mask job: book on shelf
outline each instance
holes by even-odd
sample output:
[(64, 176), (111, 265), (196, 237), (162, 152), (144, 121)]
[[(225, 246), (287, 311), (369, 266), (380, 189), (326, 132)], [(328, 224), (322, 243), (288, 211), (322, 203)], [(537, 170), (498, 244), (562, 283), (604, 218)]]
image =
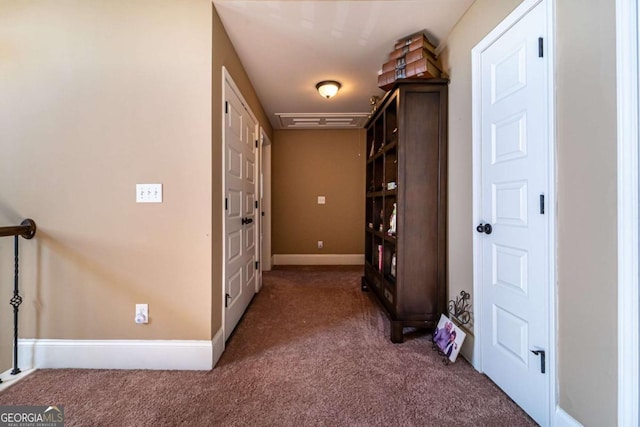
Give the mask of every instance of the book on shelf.
[(396, 59), (406, 55), (410, 52), (417, 51), (415, 50), (425, 49), (435, 56), (435, 47), (424, 37), (423, 37), (394, 49), (389, 55), (389, 59)]
[(429, 51), (425, 49), (418, 49), (398, 58), (390, 60), (383, 64), (382, 69), (383, 73), (396, 70), (405, 68), (408, 63), (414, 62), (427, 57), (432, 57), (437, 63), (437, 59), (431, 55)]
[(401, 57), (394, 59), (392, 59), (384, 63), (382, 67), (382, 73), (393, 71), (397, 69), (401, 69), (405, 67), (406, 65), (406, 56), (401, 56)]
[(426, 49), (434, 55), (436, 54), (436, 47), (429, 41), (424, 33), (419, 32), (407, 36), (400, 39), (396, 42), (394, 46), (394, 50), (400, 49), (406, 46), (410, 46), (416, 43), (422, 43), (425, 49)]
[(396, 81), (406, 78), (422, 78), (426, 79), (431, 78), (440, 78), (442, 74), (439, 64), (432, 57), (426, 57), (419, 60), (409, 63), (402, 69), (398, 69), (384, 73), (378, 76), (378, 86), (384, 90), (390, 90)]
[(435, 60), (429, 57), (425, 57), (413, 62), (407, 64), (406, 69), (405, 77), (415, 77), (436, 78), (440, 78), (442, 74), (440, 66), (436, 62)]

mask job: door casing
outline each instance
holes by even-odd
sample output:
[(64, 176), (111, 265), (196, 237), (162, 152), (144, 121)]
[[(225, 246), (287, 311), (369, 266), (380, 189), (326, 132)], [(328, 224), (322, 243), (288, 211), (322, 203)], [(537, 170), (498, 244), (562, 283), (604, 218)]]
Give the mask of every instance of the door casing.
[[(270, 271), (272, 267), (271, 234), (271, 161), (272, 143), (265, 131), (261, 127), (261, 153), (260, 157), (261, 179), (261, 201), (260, 208), (262, 237), (261, 254), (261, 271)], [(264, 216), (261, 215), (264, 211)]]
[(473, 190), (473, 220), (468, 231), (473, 234), (473, 296), (474, 318), (477, 322), (474, 326), (474, 345), (472, 361), (474, 368), (481, 372), (483, 364), (481, 350), (482, 339), (490, 339), (481, 334), (482, 302), (482, 240), (475, 230), (475, 225), (482, 221), (481, 139), (481, 53), (532, 9), (542, 2), (546, 2), (546, 17), (548, 25), (547, 39), (544, 44), (547, 61), (548, 84), (547, 88), (548, 110), (548, 157), (549, 165), (548, 172), (549, 192), (547, 199), (546, 208), (549, 216), (548, 255), (549, 272), (548, 276), (549, 296), (549, 342), (552, 347), (548, 352), (549, 368), (549, 420), (554, 424), (557, 401), (557, 377), (556, 304), (557, 285), (556, 272), (556, 250), (557, 246), (556, 229), (556, 142), (554, 76), (555, 63), (554, 18), (555, 0), (525, 0), (472, 49), (472, 102)]
[(640, 70), (638, 59), (640, 44), (640, 6), (637, 0), (616, 0), (616, 39), (617, 114), (618, 228), (618, 413), (618, 426), (637, 425), (640, 419), (638, 404), (640, 397), (640, 313), (639, 270), (638, 261), (640, 252), (639, 219), (640, 188), (639, 157), (639, 135), (640, 91), (638, 77)]

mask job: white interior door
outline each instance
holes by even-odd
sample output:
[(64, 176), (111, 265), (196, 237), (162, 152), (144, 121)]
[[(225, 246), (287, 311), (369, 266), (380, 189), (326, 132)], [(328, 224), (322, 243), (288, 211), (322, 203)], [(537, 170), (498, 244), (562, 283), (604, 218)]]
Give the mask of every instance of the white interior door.
[(549, 154), (548, 91), (547, 60), (544, 51), (547, 32), (546, 9), (543, 1), (536, 6), (483, 49), (480, 55), (480, 175), (480, 196), (475, 249), (482, 252), (477, 256), (482, 299), (480, 325), (482, 370), (520, 406), (541, 425), (548, 425), (550, 398), (549, 375), (551, 346), (549, 336), (550, 296), (549, 271)]
[(230, 336), (254, 295), (256, 290), (256, 244), (257, 208), (256, 204), (257, 178), (256, 150), (257, 132), (256, 123), (232, 88), (226, 83), (225, 90), (225, 226), (225, 340)]

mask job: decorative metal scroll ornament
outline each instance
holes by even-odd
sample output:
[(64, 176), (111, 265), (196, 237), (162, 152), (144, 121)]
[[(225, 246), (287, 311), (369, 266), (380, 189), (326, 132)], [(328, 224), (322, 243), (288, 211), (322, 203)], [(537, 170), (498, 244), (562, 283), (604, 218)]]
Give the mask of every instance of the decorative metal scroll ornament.
[(469, 323), (471, 319), (470, 308), (470, 303), (468, 302), (470, 299), (470, 293), (463, 291), (461, 291), (459, 296), (454, 300), (450, 300), (448, 303), (448, 309), (449, 313), (459, 321), (462, 326)]

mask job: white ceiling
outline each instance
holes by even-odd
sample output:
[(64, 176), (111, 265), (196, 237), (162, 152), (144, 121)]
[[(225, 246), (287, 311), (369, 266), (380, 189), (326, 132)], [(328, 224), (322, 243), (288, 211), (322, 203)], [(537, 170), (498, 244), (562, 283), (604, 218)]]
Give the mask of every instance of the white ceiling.
[[(217, 11), (268, 116), (274, 129), (281, 129), (293, 122), (298, 129), (304, 122), (314, 126), (331, 127), (337, 117), (359, 117), (355, 113), (367, 113), (371, 111), (369, 100), (373, 95), (381, 96), (384, 92), (377, 87), (377, 72), (387, 60), (396, 40), (423, 30), (435, 46), (443, 41), (474, 0), (355, 0), (351, 1), (331, 0), (312, 1), (302, 0), (268, 1), (213, 0)], [(316, 83), (323, 80), (337, 80), (343, 84), (340, 92), (330, 100), (320, 97), (315, 88)], [(288, 119), (282, 120), (275, 114), (281, 114)], [(327, 122), (326, 115), (335, 119)], [(297, 121), (293, 119), (298, 116), (304, 118)]]

